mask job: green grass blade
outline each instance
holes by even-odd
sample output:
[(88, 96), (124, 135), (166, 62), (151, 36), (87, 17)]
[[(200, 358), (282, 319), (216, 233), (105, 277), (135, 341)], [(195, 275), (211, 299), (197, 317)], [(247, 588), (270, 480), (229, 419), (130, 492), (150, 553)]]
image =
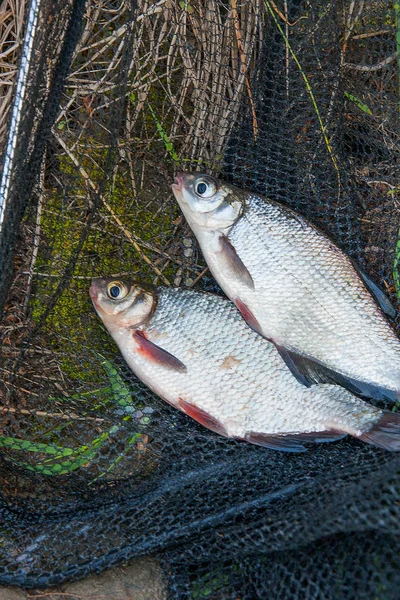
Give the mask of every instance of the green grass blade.
[(299, 70), (305, 84), (306, 89), (309, 95), (318, 121), (323, 137), (324, 141), (337, 175), (339, 187), (339, 194), (341, 187), (341, 181), (339, 167), (328, 137), (326, 133), (326, 128), (323, 122), (313, 91), (306, 74), (303, 69), (296, 55), (291, 46), (291, 45), (282, 28), (269, 1), (268, 0), (264, 0), (266, 6), (274, 21), (276, 26), (280, 33), (295, 63)]
[(52, 455), (56, 455), (63, 457), (69, 456), (74, 453), (74, 449), (67, 447), (63, 447), (42, 443), (33, 442), (29, 440), (20, 439), (11, 437), (0, 436), (0, 448), (5, 448), (13, 450), (31, 452)]
[(100, 362), (104, 369), (108, 377), (111, 390), (113, 394), (115, 403), (124, 408), (129, 407), (136, 408), (132, 398), (130, 390), (121, 377), (110, 361), (106, 360), (102, 355), (98, 355)]
[(95, 478), (91, 483), (92, 485), (96, 481), (104, 477), (113, 470), (118, 463), (124, 458), (134, 444), (140, 440), (143, 434), (135, 433), (130, 437), (125, 446), (124, 449), (116, 458), (105, 471)]
[[(110, 441), (110, 436), (119, 430), (119, 425), (113, 425), (110, 429), (102, 433), (88, 444), (73, 448), (60, 446), (10, 437), (0, 436), (0, 448), (23, 452), (31, 452), (47, 456), (47, 458), (40, 460), (33, 464), (11, 459), (15, 463), (31, 471), (47, 475), (58, 475), (67, 474), (93, 461), (104, 444)], [(112, 397), (106, 399), (106, 403), (113, 401), (117, 405), (131, 412), (136, 408), (128, 387), (110, 361), (96, 353), (98, 358), (108, 377), (109, 385), (99, 389), (74, 395), (68, 399), (78, 399), (87, 401), (89, 397), (103, 396), (107, 394)], [(141, 434), (135, 433), (130, 438), (124, 451), (128, 451), (132, 444), (140, 438)], [(119, 458), (111, 464), (107, 472), (113, 469)], [(65, 401), (69, 398), (61, 398)], [(124, 420), (131, 417), (125, 417)]]
[(358, 98), (352, 94), (345, 91), (344, 96), (357, 105), (360, 110), (365, 113), (372, 116), (372, 112), (369, 107)]
[(152, 116), (155, 123), (159, 135), (164, 144), (165, 147), (169, 155), (176, 164), (180, 163), (180, 160), (175, 150), (171, 141), (170, 141), (168, 136), (161, 123), (157, 117), (150, 103), (147, 103)]
[[(108, 431), (103, 433), (97, 438), (93, 440), (90, 444), (79, 447), (75, 450), (67, 448), (72, 451), (68, 454), (58, 453), (51, 458), (32, 464), (20, 462), (18, 464), (32, 471), (48, 475), (56, 475), (67, 474), (91, 462), (96, 456), (99, 450), (108, 440), (110, 436), (118, 430), (118, 426), (113, 426)], [(69, 460), (60, 462), (64, 456), (69, 456)]]

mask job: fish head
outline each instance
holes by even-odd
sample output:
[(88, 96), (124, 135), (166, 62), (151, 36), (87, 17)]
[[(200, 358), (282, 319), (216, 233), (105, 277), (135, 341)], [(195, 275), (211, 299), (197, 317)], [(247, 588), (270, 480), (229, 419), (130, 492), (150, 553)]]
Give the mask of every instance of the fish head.
[(156, 306), (156, 292), (155, 288), (123, 278), (115, 277), (93, 278), (91, 284), (89, 291), (95, 310), (108, 330), (112, 335), (126, 329), (135, 329), (149, 322)]
[(219, 230), (228, 228), (235, 223), (242, 213), (245, 205), (245, 193), (235, 187), (220, 181), (212, 176), (202, 173), (194, 172), (192, 173), (179, 173), (176, 177), (172, 187), (176, 199), (188, 222), (192, 229)]

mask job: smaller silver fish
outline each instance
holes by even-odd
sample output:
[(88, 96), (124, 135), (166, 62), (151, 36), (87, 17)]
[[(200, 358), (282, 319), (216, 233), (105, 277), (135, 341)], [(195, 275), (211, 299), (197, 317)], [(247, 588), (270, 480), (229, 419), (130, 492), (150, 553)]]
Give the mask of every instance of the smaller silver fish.
[(153, 288), (119, 278), (97, 278), (92, 281), (90, 293), (95, 309), (119, 348), (131, 370), (159, 396), (209, 429), (221, 435), (284, 451), (300, 452), (305, 450), (304, 442), (325, 442), (341, 439), (346, 433), (368, 443), (393, 451), (400, 451), (400, 415), (377, 409), (338, 386), (327, 384), (314, 385), (308, 388), (299, 383), (293, 376), (273, 344), (251, 330), (231, 302), (214, 295), (179, 289)]

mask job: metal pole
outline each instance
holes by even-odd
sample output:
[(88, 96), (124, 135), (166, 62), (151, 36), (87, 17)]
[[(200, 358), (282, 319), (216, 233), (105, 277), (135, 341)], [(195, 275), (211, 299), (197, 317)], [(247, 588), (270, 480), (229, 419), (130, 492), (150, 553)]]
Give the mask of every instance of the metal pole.
[(23, 103), (26, 91), (27, 79), (32, 58), (32, 54), (33, 42), (38, 22), (39, 8), (40, 0), (31, 0), (28, 16), (25, 36), (22, 49), (21, 59), (16, 87), (14, 104), (12, 110), (11, 120), (7, 145), (5, 152), (5, 157), (3, 171), (0, 183), (0, 234), (2, 229), (7, 202), (9, 194), (11, 177), (14, 164), (14, 156), (17, 143)]

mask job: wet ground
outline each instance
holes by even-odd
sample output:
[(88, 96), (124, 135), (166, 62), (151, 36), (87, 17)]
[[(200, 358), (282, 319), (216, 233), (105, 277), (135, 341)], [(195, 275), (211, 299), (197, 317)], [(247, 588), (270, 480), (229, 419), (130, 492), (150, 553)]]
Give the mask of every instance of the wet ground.
[(31, 600), (36, 599), (53, 600), (163, 600), (167, 597), (162, 580), (161, 570), (156, 560), (147, 559), (139, 559), (127, 565), (109, 570), (99, 575), (93, 575), (83, 580), (47, 590), (36, 591), (32, 590), (27, 591), (15, 588), (0, 587), (0, 600)]

